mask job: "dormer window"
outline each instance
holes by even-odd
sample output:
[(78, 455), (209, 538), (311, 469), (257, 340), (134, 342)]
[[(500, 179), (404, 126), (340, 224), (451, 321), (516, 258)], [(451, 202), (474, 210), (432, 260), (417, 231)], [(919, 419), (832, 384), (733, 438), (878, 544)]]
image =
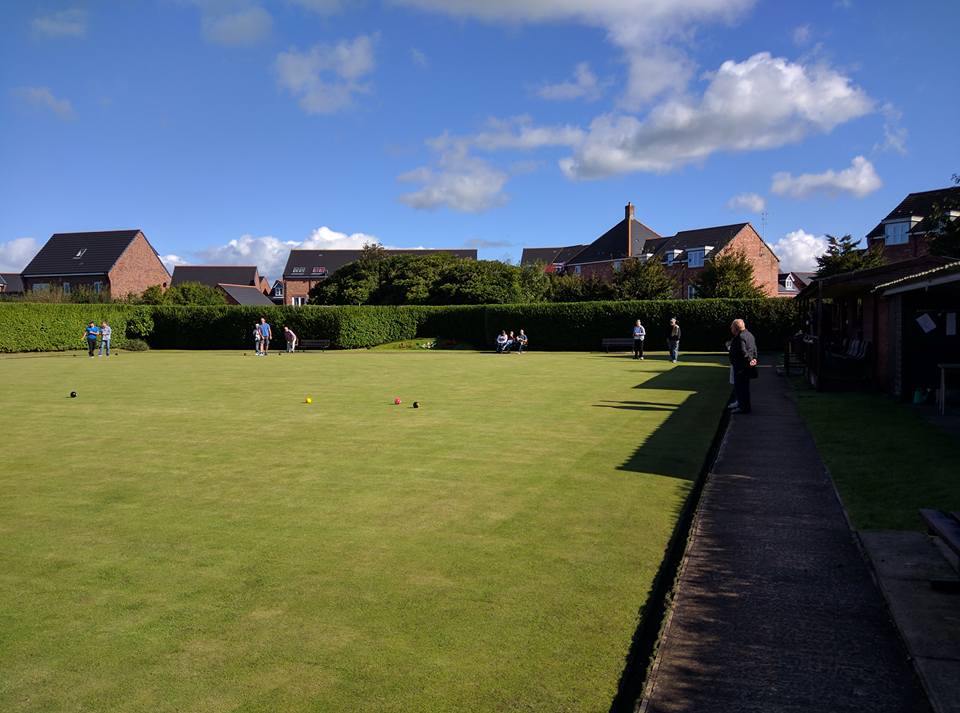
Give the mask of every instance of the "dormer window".
[(277, 283), (274, 287), (273, 291), (274, 297), (281, 298), (283, 297), (283, 287), (282, 283)]
[(792, 275), (788, 275), (785, 280), (784, 287), (785, 291), (791, 292), (796, 291), (795, 283)]
[(682, 254), (683, 250), (673, 250), (666, 253), (666, 266), (672, 266), (677, 258)]
[(891, 222), (884, 224), (884, 239), (885, 245), (894, 245), (905, 244), (909, 242), (909, 231), (912, 223), (909, 220), (901, 221)]
[(317, 275), (324, 276), (327, 274), (327, 269), (323, 266), (314, 266), (311, 271), (313, 275)]
[(305, 267), (303, 266), (296, 266), (292, 268), (292, 274), (305, 274)]
[(80, 248), (76, 254), (73, 259), (78, 259), (82, 258), (87, 251), (87, 248)]
[(695, 249), (687, 251), (687, 263), (689, 268), (702, 268), (704, 264), (704, 257), (705, 253), (704, 249)]

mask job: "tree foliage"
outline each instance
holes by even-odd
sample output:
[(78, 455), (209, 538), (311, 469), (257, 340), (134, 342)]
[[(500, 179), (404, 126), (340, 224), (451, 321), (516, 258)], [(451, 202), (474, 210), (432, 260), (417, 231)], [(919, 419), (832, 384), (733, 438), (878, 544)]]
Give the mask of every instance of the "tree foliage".
[(711, 298), (730, 298), (749, 299), (762, 298), (766, 293), (755, 283), (753, 266), (742, 251), (732, 251), (718, 255), (705, 263), (704, 268), (696, 284), (698, 297)]
[(885, 263), (883, 255), (882, 246), (872, 246), (866, 249), (858, 248), (858, 242), (848, 234), (838, 238), (827, 234), (828, 247), (824, 254), (816, 258), (818, 264), (817, 277), (826, 277), (853, 271), (881, 266)]
[[(950, 214), (960, 211), (960, 201), (954, 200), (949, 200), (941, 204), (936, 204), (927, 220), (931, 221), (931, 226), (929, 242), (930, 252), (935, 255), (956, 258), (960, 258), (960, 219)], [(960, 185), (960, 175), (953, 173), (952, 180), (955, 185)]]
[(222, 291), (216, 288), (196, 282), (182, 282), (165, 290), (157, 285), (150, 287), (130, 302), (147, 305), (163, 305), (170, 304), (175, 305), (214, 306), (227, 304), (226, 296)]
[(615, 274), (613, 282), (615, 292), (617, 299), (636, 300), (647, 300), (670, 299), (674, 296), (677, 285), (676, 281), (670, 276), (659, 260), (644, 260), (632, 259), (624, 262), (620, 271)]

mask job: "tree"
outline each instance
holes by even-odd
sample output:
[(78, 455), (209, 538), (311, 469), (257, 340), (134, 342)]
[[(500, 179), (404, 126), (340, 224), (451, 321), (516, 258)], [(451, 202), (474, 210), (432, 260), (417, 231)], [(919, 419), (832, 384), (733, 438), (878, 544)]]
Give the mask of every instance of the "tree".
[[(960, 201), (948, 200), (941, 204), (936, 204), (928, 218), (931, 224), (929, 246), (931, 254), (955, 258), (960, 258), (960, 218), (951, 215), (951, 212), (960, 211)], [(953, 174), (952, 179), (955, 185), (960, 185), (960, 175)]]
[(866, 249), (858, 248), (855, 240), (848, 234), (838, 238), (828, 234), (828, 248), (824, 254), (816, 258), (818, 264), (817, 277), (826, 277), (847, 272), (881, 266), (885, 263), (881, 246), (872, 246)]
[(624, 262), (621, 268), (615, 275), (613, 281), (613, 287), (617, 298), (628, 300), (646, 300), (669, 299), (674, 296), (677, 285), (676, 281), (668, 274), (662, 264), (657, 260), (646, 260), (632, 259)]
[(225, 294), (219, 289), (196, 282), (183, 282), (168, 289), (164, 295), (163, 303), (181, 305), (222, 305), (227, 303)]
[(140, 295), (135, 300), (135, 302), (148, 305), (154, 305), (163, 304), (165, 301), (165, 290), (159, 285), (154, 285), (149, 287)]
[(764, 297), (765, 293), (754, 281), (754, 273), (753, 266), (742, 251), (732, 251), (727, 253), (723, 253), (706, 262), (703, 270), (696, 284), (698, 297), (713, 298), (732, 298), (751, 299)]

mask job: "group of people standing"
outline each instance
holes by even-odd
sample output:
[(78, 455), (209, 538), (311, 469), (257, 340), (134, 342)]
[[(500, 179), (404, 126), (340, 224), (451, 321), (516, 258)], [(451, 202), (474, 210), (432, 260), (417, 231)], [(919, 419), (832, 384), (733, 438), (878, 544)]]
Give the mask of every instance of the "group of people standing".
[(515, 334), (512, 330), (508, 334), (506, 330), (502, 330), (496, 339), (496, 353), (507, 353), (515, 349), (517, 353), (522, 353), (528, 344), (528, 338), (523, 329), (519, 329), (519, 334)]
[[(735, 319), (731, 324), (732, 339), (726, 344), (729, 353), (730, 369), (730, 381), (734, 388), (734, 393), (728, 406), (734, 413), (747, 414), (752, 410), (750, 390), (750, 380), (757, 377), (758, 354), (755, 338), (748, 330), (743, 319)], [(671, 318), (667, 340), (670, 362), (677, 363), (682, 329), (675, 318)], [(644, 343), (646, 336), (646, 330), (639, 318), (632, 329), (634, 359), (644, 360)]]
[(99, 341), (99, 356), (104, 356), (104, 350), (106, 353), (106, 357), (110, 357), (110, 348), (112, 336), (112, 329), (108, 323), (104, 320), (99, 327), (94, 321), (90, 321), (85, 329), (84, 337), (87, 344), (89, 357), (93, 358), (98, 347), (98, 339)]
[[(678, 358), (679, 345), (681, 334), (680, 326), (675, 318), (671, 318), (669, 331), (667, 341), (671, 362), (676, 363)], [(646, 334), (646, 330), (639, 318), (632, 329), (634, 359), (640, 360), (644, 360), (644, 345)]]
[[(272, 337), (272, 326), (267, 322), (265, 317), (261, 317), (259, 322), (255, 323), (253, 329), (253, 335), (256, 353), (257, 356), (267, 356), (269, 352), (269, 348)], [(298, 341), (298, 337), (290, 328), (285, 326), (284, 333), (288, 354), (294, 352)]]

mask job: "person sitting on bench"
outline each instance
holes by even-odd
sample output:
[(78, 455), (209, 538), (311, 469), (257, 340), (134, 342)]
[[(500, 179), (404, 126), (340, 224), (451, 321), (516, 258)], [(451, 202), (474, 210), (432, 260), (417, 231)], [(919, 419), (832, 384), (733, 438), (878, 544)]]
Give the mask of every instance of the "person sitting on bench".
[(496, 353), (503, 353), (508, 339), (507, 335), (506, 330), (502, 330), (500, 334), (496, 337)]
[(523, 329), (520, 329), (519, 334), (516, 340), (518, 346), (517, 353), (522, 353), (527, 346), (528, 342), (528, 338)]

